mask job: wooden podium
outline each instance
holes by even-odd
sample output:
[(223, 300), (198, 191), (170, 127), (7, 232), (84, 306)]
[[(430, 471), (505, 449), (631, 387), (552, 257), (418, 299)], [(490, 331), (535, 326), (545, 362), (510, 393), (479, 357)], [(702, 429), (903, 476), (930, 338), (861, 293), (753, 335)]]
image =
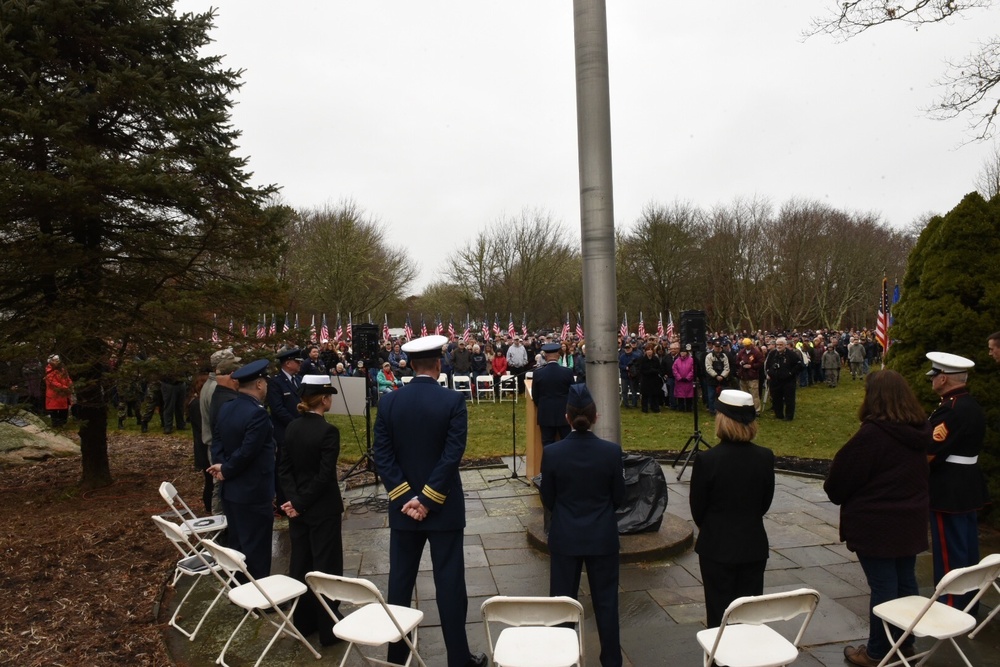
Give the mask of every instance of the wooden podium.
[(537, 412), (535, 404), (531, 397), (532, 385), (532, 379), (525, 379), (526, 392), (525, 397), (526, 408), (525, 413), (525, 432), (526, 436), (525, 465), (525, 475), (529, 481), (540, 473), (542, 450), (540, 430), (537, 421)]

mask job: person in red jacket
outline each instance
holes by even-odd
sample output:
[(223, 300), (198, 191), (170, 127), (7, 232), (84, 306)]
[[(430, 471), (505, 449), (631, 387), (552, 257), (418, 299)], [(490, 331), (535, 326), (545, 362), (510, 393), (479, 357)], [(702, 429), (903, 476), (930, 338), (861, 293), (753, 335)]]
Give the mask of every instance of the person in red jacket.
[(45, 372), (45, 406), (51, 417), (52, 427), (59, 427), (66, 424), (71, 403), (72, 389), (73, 383), (59, 356), (54, 354), (49, 357)]

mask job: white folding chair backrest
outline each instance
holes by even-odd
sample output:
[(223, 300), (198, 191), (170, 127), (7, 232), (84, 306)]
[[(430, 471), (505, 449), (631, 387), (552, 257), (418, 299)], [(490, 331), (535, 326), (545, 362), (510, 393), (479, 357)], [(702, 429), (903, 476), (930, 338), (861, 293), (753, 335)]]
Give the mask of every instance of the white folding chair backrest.
[(210, 567), (205, 555), (192, 544), (180, 526), (164, 519), (160, 516), (152, 515), (151, 518), (164, 534), (174, 545), (184, 558), (200, 558), (204, 561), (206, 566)]
[(482, 400), (482, 394), (487, 393), (489, 394), (488, 398), (491, 400), (495, 400), (494, 391), (494, 380), (492, 375), (478, 375), (476, 378), (476, 388), (480, 403)]
[(455, 375), (453, 378), (453, 388), (454, 390), (464, 394), (468, 394), (471, 400), (473, 394), (471, 381), (468, 375)]
[(316, 571), (307, 573), (306, 578), (307, 583), (313, 591), (330, 599), (343, 601), (358, 606), (371, 603), (382, 604), (384, 600), (376, 586), (367, 580), (337, 576)]
[[(997, 604), (985, 619), (969, 634), (969, 638), (973, 639), (982, 629), (986, 625), (1000, 612), (1000, 604)], [(980, 563), (992, 563), (1000, 561), (1000, 554), (990, 554), (982, 559)], [(998, 584), (998, 577), (1000, 577), (1000, 571), (997, 576), (993, 578), (992, 584), (993, 588), (1000, 594), (1000, 584)], [(984, 588), (979, 597), (981, 597), (989, 587)], [(979, 600), (973, 600), (974, 603)]]
[(446, 388), (448, 387), (448, 376), (444, 373), (440, 373), (437, 380), (439, 385)]
[[(494, 596), (483, 602), (481, 608), (490, 659), (496, 664), (507, 665), (521, 658), (526, 658), (525, 664), (544, 665), (541, 656), (547, 648), (563, 647), (555, 650), (559, 653), (559, 664), (566, 664), (563, 660), (575, 659), (577, 665), (584, 665), (583, 609), (579, 602), (569, 596), (547, 597), (507, 596)], [(576, 639), (575, 656), (567, 653), (570, 646), (557, 638), (566, 637), (567, 628), (553, 628), (554, 635), (535, 634), (534, 628), (550, 628), (564, 623), (574, 623)], [(497, 623), (512, 627), (502, 630), (494, 643), (490, 623)], [(517, 634), (506, 649), (500, 649), (507, 632)], [(530, 635), (522, 634), (524, 626), (529, 626)], [(500, 652), (508, 653), (501, 663)]]
[(187, 532), (204, 535), (212, 535), (221, 531), (226, 527), (226, 521), (224, 516), (218, 516), (200, 517), (192, 511), (180, 495), (172, 483), (165, 481), (159, 486), (159, 493)]
[(798, 646), (819, 601), (819, 593), (813, 589), (802, 588), (791, 591), (755, 596), (748, 596), (737, 598), (728, 606), (721, 625), (732, 624), (746, 624), (759, 625), (781, 620), (790, 620), (802, 614), (808, 614), (793, 643)]
[(402, 376), (401, 379), (402, 384), (406, 385), (412, 381), (414, 376)]
[(979, 593), (966, 608), (971, 608), (992, 584), (1000, 573), (1000, 554), (991, 554), (981, 560), (978, 564), (953, 570), (944, 575), (938, 585), (934, 597), (939, 598), (945, 595), (958, 595), (978, 589)]

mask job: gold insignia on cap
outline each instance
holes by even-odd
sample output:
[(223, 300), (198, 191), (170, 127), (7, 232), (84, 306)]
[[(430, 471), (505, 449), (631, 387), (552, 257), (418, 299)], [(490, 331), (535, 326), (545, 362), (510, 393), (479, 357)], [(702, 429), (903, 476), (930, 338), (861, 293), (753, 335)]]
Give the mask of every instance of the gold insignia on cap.
[(934, 428), (933, 433), (933, 440), (937, 442), (941, 442), (945, 441), (948, 436), (948, 431), (947, 427), (945, 423), (940, 423)]

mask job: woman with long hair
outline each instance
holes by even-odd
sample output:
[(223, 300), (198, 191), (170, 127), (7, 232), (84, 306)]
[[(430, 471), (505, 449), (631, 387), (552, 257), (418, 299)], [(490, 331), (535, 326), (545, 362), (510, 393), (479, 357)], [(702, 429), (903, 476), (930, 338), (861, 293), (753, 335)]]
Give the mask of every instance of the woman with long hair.
[[(289, 575), (299, 581), (305, 582), (305, 574), (314, 570), (337, 575), (343, 575), (343, 557), (341, 521), (344, 508), (338, 483), (337, 462), (340, 451), (340, 438), (338, 428), (326, 421), (325, 416), (332, 406), (332, 395), (338, 393), (327, 375), (305, 375), (297, 391), (301, 400), (296, 409), (302, 415), (288, 426), (278, 467), (279, 479), (287, 501), (281, 507), (289, 518), (289, 534), (291, 545)], [(302, 598), (295, 612), (294, 624), (304, 636), (318, 631), (321, 644), (327, 646), (337, 642), (332, 630), (333, 621), (310, 592)]]
[[(919, 592), (915, 574), (916, 555), (928, 548), (929, 496), (927, 450), (934, 443), (923, 407), (902, 376), (894, 370), (879, 370), (865, 376), (865, 395), (859, 410), (860, 428), (834, 457), (824, 489), (832, 502), (840, 506), (840, 537), (858, 557), (870, 587), (870, 629), (868, 643), (855, 647), (849, 646), (844, 649), (845, 658), (851, 663), (864, 666), (877, 665), (891, 648), (881, 621), (871, 611), (878, 604)], [(913, 655), (913, 636), (901, 647), (904, 655)]]
[(753, 398), (750, 394), (736, 390), (722, 390), (716, 403), (715, 431), (720, 444), (697, 454), (690, 481), (690, 506), (693, 519), (699, 530), (695, 550), (698, 554), (705, 596), (707, 627), (718, 627), (729, 604), (738, 597), (762, 594), (769, 544), (763, 521), (773, 498), (775, 480), (772, 450), (753, 444), (758, 428)]
[(585, 384), (575, 384), (570, 387), (566, 408), (566, 418), (573, 429), (568, 436), (545, 447), (541, 464), (542, 478), (540, 492), (543, 504), (552, 512), (548, 539), (550, 558), (550, 595), (578, 597), (582, 568), (586, 566), (601, 647), (600, 664), (604, 667), (620, 667), (622, 663), (618, 612), (619, 540), (615, 510), (625, 499), (625, 490), (621, 448), (615, 443), (598, 438), (591, 430), (597, 419), (596, 406)]

